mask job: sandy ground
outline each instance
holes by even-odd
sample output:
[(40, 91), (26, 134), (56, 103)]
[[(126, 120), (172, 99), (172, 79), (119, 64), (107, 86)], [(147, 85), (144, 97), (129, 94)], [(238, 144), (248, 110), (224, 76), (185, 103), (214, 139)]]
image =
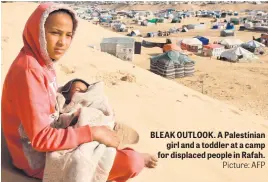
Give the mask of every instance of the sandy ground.
[[(61, 85), (73, 78), (82, 78), (90, 82), (101, 80), (105, 82), (105, 91), (115, 111), (117, 121), (126, 123), (136, 129), (141, 136), (138, 145), (130, 146), (139, 151), (157, 154), (158, 151), (167, 152), (166, 144), (172, 141), (177, 143), (178, 139), (150, 139), (150, 131), (212, 131), (216, 132), (221, 131), (239, 132), (254, 131), (268, 133), (268, 124), (265, 118), (240, 109), (233, 105), (228, 104), (200, 93), (199, 80), (204, 75), (205, 90), (208, 95), (219, 95), (220, 90), (229, 90), (229, 84), (235, 86), (237, 82), (241, 86), (234, 90), (249, 98), (254, 97), (248, 101), (255, 103), (256, 97), (251, 93), (263, 91), (258, 95), (264, 104), (265, 98), (265, 88), (267, 91), (267, 63), (241, 64), (229, 64), (196, 57), (198, 71), (194, 77), (181, 80), (185, 84), (192, 81), (192, 85), (197, 91), (151, 73), (143, 68), (148, 68), (149, 54), (155, 54), (161, 52), (161, 50), (146, 49), (142, 50), (142, 55), (137, 56), (135, 62), (136, 66), (131, 63), (122, 61), (113, 56), (88, 47), (91, 45), (99, 45), (103, 37), (119, 36), (121, 35), (91, 24), (86, 21), (81, 20), (76, 36), (68, 53), (56, 64), (56, 68), (59, 84)], [(208, 182), (241, 182), (267, 182), (267, 165), (262, 168), (240, 169), (223, 169), (221, 159), (201, 160), (159, 159), (158, 167), (154, 170), (144, 169), (137, 177), (129, 181), (138, 182), (152, 181), (157, 182), (169, 181)], [(25, 22), (37, 5), (33, 3), (19, 2), (21, 3), (8, 3), (2, 4), (2, 64), (2, 82), (10, 65), (22, 47), (22, 33)], [(6, 146), (2, 142), (2, 170), (2, 180), (9, 182), (18, 181), (22, 182), (37, 181), (23, 176), (12, 169)], [(259, 149), (214, 149), (192, 148), (190, 149), (172, 149), (172, 151), (183, 152), (187, 151), (194, 152), (201, 152), (205, 151), (217, 153), (239, 151), (243, 150), (248, 152), (259, 151)], [(226, 138), (219, 141), (231, 143), (236, 142), (263, 142), (267, 145), (267, 139), (234, 139)], [(251, 163), (260, 159), (242, 158), (244, 159), (225, 159), (231, 162), (246, 162)], [(179, 142), (208, 142), (212, 140), (201, 139), (199, 140), (183, 139)], [(261, 151), (264, 155), (268, 156), (268, 147)], [(129, 77), (125, 82), (120, 79), (126, 75)], [(251, 89), (247, 89), (247, 84), (251, 84)], [(239, 97), (239, 99), (245, 101), (248, 99)], [(261, 161), (268, 162), (267, 157)], [(257, 108), (258, 103), (251, 108)], [(209, 86), (216, 87), (209, 90)], [(244, 87), (245, 93), (240, 90)], [(258, 90), (253, 86), (258, 85)], [(248, 76), (245, 80), (244, 75)]]

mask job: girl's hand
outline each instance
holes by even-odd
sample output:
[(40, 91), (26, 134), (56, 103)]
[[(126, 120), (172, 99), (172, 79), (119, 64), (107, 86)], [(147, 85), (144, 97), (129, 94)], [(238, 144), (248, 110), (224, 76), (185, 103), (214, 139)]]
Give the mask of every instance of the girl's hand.
[(119, 146), (120, 142), (120, 141), (118, 137), (115, 132), (106, 126), (93, 126), (95, 127), (91, 127), (92, 137), (93, 137), (93, 141), (97, 141), (102, 144), (106, 145), (108, 147), (112, 147), (117, 148)]

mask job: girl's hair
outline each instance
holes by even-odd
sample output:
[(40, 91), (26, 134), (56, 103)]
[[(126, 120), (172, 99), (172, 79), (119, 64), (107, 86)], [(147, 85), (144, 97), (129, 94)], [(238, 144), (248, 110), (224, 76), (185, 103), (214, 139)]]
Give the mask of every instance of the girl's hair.
[(49, 15), (55, 14), (58, 13), (68, 14), (72, 19), (73, 25), (75, 21), (74, 20), (74, 16), (73, 15), (69, 10), (65, 9), (59, 9), (57, 10), (56, 10), (50, 13)]

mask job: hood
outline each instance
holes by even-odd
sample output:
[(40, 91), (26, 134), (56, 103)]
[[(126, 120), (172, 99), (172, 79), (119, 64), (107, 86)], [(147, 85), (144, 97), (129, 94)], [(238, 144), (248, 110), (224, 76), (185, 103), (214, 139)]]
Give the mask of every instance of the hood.
[(45, 27), (44, 27), (46, 20), (51, 12), (56, 11), (54, 10), (64, 9), (68, 10), (73, 16), (74, 25), (73, 26), (73, 36), (77, 27), (78, 21), (77, 17), (75, 13), (72, 9), (67, 6), (62, 4), (48, 3), (41, 3), (36, 9), (29, 18), (25, 26), (23, 33), (23, 39), (24, 45), (23, 49), (26, 51), (30, 51), (37, 60), (41, 65), (46, 65), (48, 66), (53, 64), (53, 63), (47, 52), (47, 43), (45, 37)]

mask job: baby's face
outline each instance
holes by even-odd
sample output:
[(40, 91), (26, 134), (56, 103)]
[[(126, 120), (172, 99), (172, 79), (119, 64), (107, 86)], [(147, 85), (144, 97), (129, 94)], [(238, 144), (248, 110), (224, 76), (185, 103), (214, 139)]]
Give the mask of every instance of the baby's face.
[(87, 89), (86, 83), (85, 85), (84, 83), (80, 81), (77, 81), (73, 83), (68, 96), (70, 100), (72, 99), (73, 95), (77, 92), (83, 93), (87, 91), (88, 87)]

